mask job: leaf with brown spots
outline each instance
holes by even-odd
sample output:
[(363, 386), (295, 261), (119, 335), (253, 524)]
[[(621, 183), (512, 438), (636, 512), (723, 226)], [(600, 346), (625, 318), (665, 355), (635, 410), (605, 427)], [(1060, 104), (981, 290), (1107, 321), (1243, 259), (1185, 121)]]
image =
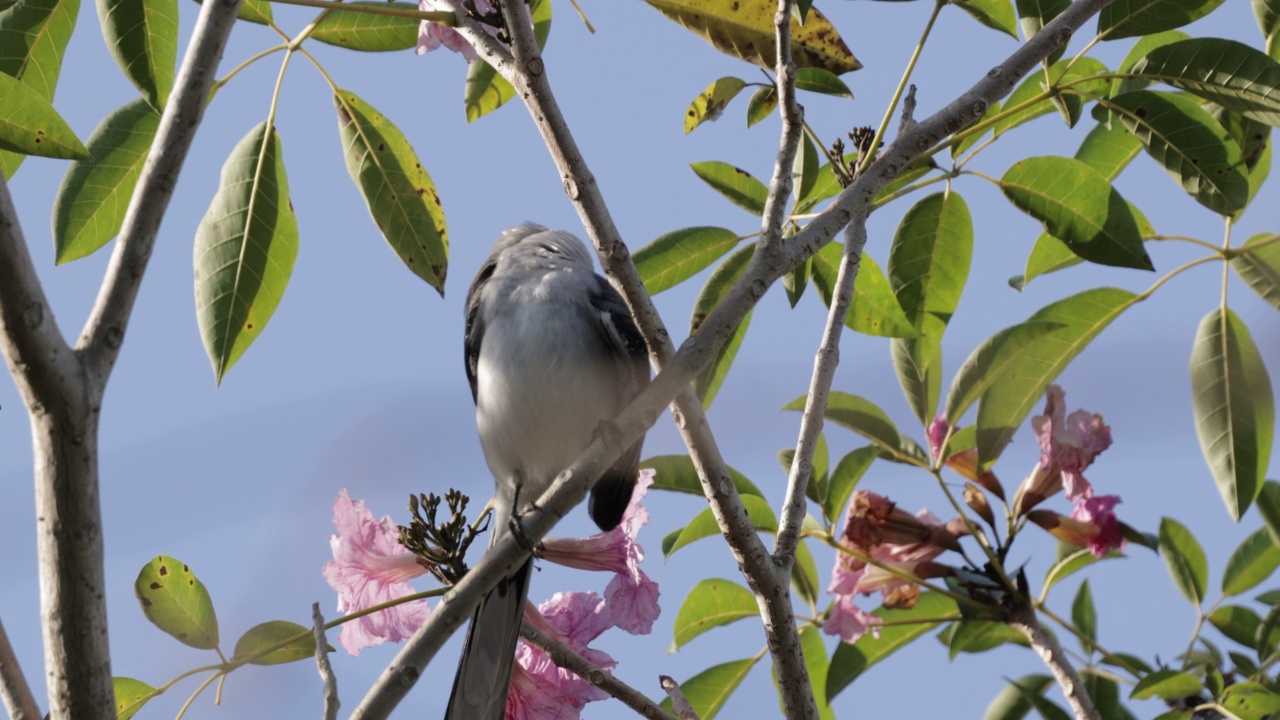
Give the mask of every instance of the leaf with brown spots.
[(392, 248), (408, 268), (443, 295), (448, 259), (447, 234), (443, 209), (433, 182), (401, 131), (382, 114), (350, 91), (339, 89), (334, 98), (348, 171), (364, 197), (373, 219)]
[[(721, 52), (770, 69), (775, 66), (776, 46), (773, 20), (778, 4), (773, 0), (646, 0), (651, 6), (706, 40)], [(792, 54), (797, 67), (820, 67), (839, 75), (862, 67), (829, 20), (816, 9), (811, 7), (802, 26), (794, 16), (791, 22)]]
[(92, 156), (47, 99), (21, 81), (0, 72), (0, 149), (30, 155), (64, 159), (93, 160)]
[(135, 594), (147, 619), (160, 629), (186, 645), (200, 649), (217, 649), (219, 638), (217, 620), (211, 599), (204, 585), (184, 563), (170, 556), (159, 555), (144, 566), (135, 580)]

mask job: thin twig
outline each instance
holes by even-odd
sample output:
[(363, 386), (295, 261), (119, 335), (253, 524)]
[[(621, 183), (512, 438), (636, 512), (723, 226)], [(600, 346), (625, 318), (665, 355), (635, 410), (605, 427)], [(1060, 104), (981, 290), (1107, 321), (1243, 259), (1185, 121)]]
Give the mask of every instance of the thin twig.
[(0, 623), (0, 697), (12, 720), (38, 720), (41, 716), (38, 706), (5, 631), (2, 623)]
[(313, 604), (313, 630), (316, 647), (315, 655), (319, 674), (323, 683), (323, 720), (337, 720), (340, 703), (338, 693), (336, 676), (333, 671), (328, 655), (328, 646), (325, 629), (325, 621), (318, 602)]
[(774, 17), (776, 52), (775, 57), (775, 71), (781, 129), (778, 150), (761, 219), (761, 235), (760, 246), (767, 247), (780, 240), (788, 202), (792, 191), (794, 164), (804, 127), (803, 111), (797, 101), (795, 86), (797, 72), (791, 50), (792, 0), (779, 0)]
[(1039, 655), (1050, 670), (1067, 699), (1077, 720), (1102, 720), (1082, 680), (1053, 635), (1044, 630), (1039, 623), (1033, 608), (1025, 605), (1009, 619), (1009, 625), (1020, 632), (1026, 637), (1034, 651)]
[(665, 720), (679, 720), (663, 710), (660, 705), (639, 691), (618, 679), (610, 673), (592, 663), (565, 644), (553, 638), (526, 621), (522, 624), (521, 635), (528, 642), (544, 651), (556, 666), (570, 671), (594, 685), (637, 712), (641, 717)]
[(673, 711), (682, 720), (699, 720), (699, 719), (691, 704), (686, 698), (677, 682), (671, 677), (664, 675), (659, 675), (659, 683), (672, 702)]
[(824, 416), (836, 368), (840, 360), (839, 344), (852, 300), (853, 290), (867, 236), (864, 223), (855, 221), (846, 228), (846, 244), (821, 342), (815, 358), (814, 368), (803, 414), (774, 550), (775, 562), (790, 564), (794, 562), (794, 555), (807, 509), (806, 487), (812, 480), (812, 459), (824, 422)]

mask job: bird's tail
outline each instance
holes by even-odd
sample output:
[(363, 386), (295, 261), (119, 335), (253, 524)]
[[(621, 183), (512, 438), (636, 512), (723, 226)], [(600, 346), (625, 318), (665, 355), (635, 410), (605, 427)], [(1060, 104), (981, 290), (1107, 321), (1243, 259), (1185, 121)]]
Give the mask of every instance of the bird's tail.
[(530, 559), (490, 591), (477, 607), (465, 642), (446, 713), (446, 720), (504, 720), (505, 711), (516, 646), (527, 596), (532, 564)]

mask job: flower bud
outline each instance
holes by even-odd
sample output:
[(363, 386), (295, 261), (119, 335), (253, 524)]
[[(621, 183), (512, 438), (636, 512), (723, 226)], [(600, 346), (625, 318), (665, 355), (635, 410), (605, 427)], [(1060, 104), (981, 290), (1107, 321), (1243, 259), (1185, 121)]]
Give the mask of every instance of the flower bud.
[(963, 496), (966, 504), (972, 510), (989, 525), (994, 525), (994, 515), (984, 493), (975, 484), (966, 482)]

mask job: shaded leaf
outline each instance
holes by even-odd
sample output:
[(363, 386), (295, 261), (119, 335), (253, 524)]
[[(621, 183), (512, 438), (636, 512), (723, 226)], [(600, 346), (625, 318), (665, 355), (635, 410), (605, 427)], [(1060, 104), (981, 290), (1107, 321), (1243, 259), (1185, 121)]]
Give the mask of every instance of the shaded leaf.
[[(692, 460), (686, 455), (662, 455), (644, 459), (640, 464), (640, 468), (650, 468), (655, 470), (655, 481), (651, 487), (656, 490), (681, 492), (703, 497), (702, 486)], [(749, 480), (734, 468), (728, 467), (729, 475), (739, 494), (761, 496), (760, 490)]]
[(717, 79), (692, 101), (685, 113), (684, 126), (684, 133), (687, 134), (703, 123), (718, 120), (731, 100), (737, 96), (746, 85), (745, 81), (733, 76), (728, 76)]
[(926, 427), (936, 414), (941, 392), (942, 366), (942, 356), (941, 339), (945, 326), (936, 316), (926, 315), (920, 336), (913, 338), (891, 338), (890, 343), (891, 358), (897, 379), (909, 406), (916, 417)]
[(747, 108), (747, 128), (752, 127), (770, 115), (777, 105), (777, 93), (773, 87), (758, 88), (749, 100)]
[(1151, 34), (1180, 27), (1208, 14), (1226, 0), (1117, 0), (1099, 13), (1098, 34), (1110, 40)]
[[(792, 570), (792, 587), (811, 607), (815, 607), (818, 598), (825, 588), (820, 584), (816, 562), (813, 555), (806, 542), (802, 540), (797, 544), (796, 557)], [(825, 685), (825, 675), (823, 681)]]
[(1140, 679), (1134, 687), (1130, 694), (1131, 699), (1144, 699), (1155, 697), (1166, 700), (1182, 698), (1197, 694), (1203, 690), (1201, 682), (1194, 676), (1186, 672), (1168, 669), (1154, 671)]
[(174, 82), (178, 32), (178, 13), (177, 0), (97, 0), (98, 13), (107, 47), (126, 76), (154, 108), (162, 111)]
[(873, 445), (856, 449), (843, 456), (829, 474), (828, 491), (823, 503), (824, 515), (833, 522), (841, 516), (842, 512), (858, 482), (879, 454), (879, 449)]
[(1097, 612), (1092, 597), (1087, 577), (1081, 583), (1072, 604), (1072, 623), (1090, 642), (1080, 639), (1082, 649), (1086, 655), (1090, 654), (1096, 649), (1094, 645), (1097, 639)]
[(699, 635), (713, 628), (730, 624), (739, 620), (760, 615), (754, 594), (748, 589), (730, 580), (717, 578), (700, 580), (691, 590), (680, 607), (673, 627), (674, 635), (673, 649), (678, 649)]
[[(752, 243), (737, 250), (713, 272), (696, 300), (690, 323), (690, 335), (696, 333), (706, 318), (718, 305), (744, 270), (756, 248)], [(705, 408), (709, 407), (735, 358), (750, 321), (749, 312), (735, 329), (732, 335), (721, 344), (712, 363), (694, 379), (694, 388)]]
[[(319, 19), (311, 33), (310, 38), (326, 44), (364, 52), (382, 52), (406, 50), (417, 46), (420, 20), (414, 18), (332, 9)], [(418, 10), (417, 4), (402, 2), (384, 2), (348, 2), (354, 6), (366, 6), (407, 10)]]
[(405, 137), (389, 119), (350, 91), (340, 90), (333, 95), (348, 172), (360, 190), (375, 223), (393, 250), (405, 265), (443, 296), (448, 263), (448, 244), (446, 224), (440, 199), (433, 182)]
[[(888, 625), (881, 629), (878, 637), (872, 633), (868, 633), (853, 644), (839, 643), (832, 657), (826, 687), (827, 699), (831, 700), (868, 669), (921, 636), (933, 630), (940, 623), (932, 622)], [(936, 618), (954, 614), (957, 610), (955, 601), (948, 597), (934, 592), (924, 591), (913, 609), (892, 609), (880, 608), (871, 613), (886, 622), (895, 622), (907, 620)]]
[(1245, 324), (1229, 309), (1217, 308), (1206, 316), (1198, 328), (1190, 363), (1196, 429), (1202, 449), (1221, 494), (1233, 519), (1239, 520), (1261, 490), (1271, 453), (1275, 412), (1270, 381), (1260, 355)]
[[(1117, 69), (1117, 73), (1123, 74), (1132, 72), (1133, 67), (1152, 50), (1159, 47), (1183, 40), (1188, 39), (1190, 35), (1178, 30), (1170, 30), (1151, 35), (1141, 36), (1127, 54)], [(1127, 77), (1112, 79), (1109, 95), (1114, 96), (1130, 91), (1142, 89), (1150, 85), (1152, 80), (1144, 77)]]
[(1166, 517), (1162, 519), (1159, 534), (1161, 551), (1175, 585), (1178, 589), (1193, 605), (1198, 606), (1204, 601), (1208, 578), (1208, 563), (1201, 546), (1189, 530), (1174, 519)]
[[(951, 147), (951, 158), (955, 159), (978, 143), (988, 132), (992, 131), (994, 125), (986, 125), (983, 129), (968, 135)], [(1000, 102), (996, 100), (991, 102), (983, 116), (973, 126), (983, 125), (999, 114), (1002, 108)]]
[(1047, 76), (1051, 82), (1046, 82), (1045, 72), (1041, 70), (1031, 73), (1006, 99), (1003, 108), (1007, 115), (992, 126), (996, 137), (1011, 129), (1052, 111), (1054, 107), (1052, 100), (1056, 95), (1035, 100), (1051, 87), (1057, 88), (1070, 82), (1074, 93), (1105, 94), (1109, 84), (1109, 79), (1085, 79), (1108, 73), (1107, 67), (1097, 59), (1086, 56), (1073, 63), (1069, 61), (1059, 61), (1050, 66)]
[(807, 198), (814, 186), (820, 165), (820, 158), (817, 150), (808, 134), (802, 134), (800, 144), (793, 163), (792, 176), (793, 193), (798, 207)]
[(152, 624), (184, 644), (199, 649), (215, 649), (219, 641), (218, 625), (211, 598), (204, 585), (183, 562), (161, 554), (143, 566), (134, 583), (134, 591), (144, 614)]
[(1257, 506), (1264, 522), (1265, 529), (1269, 532), (1274, 543), (1280, 546), (1280, 484), (1273, 480), (1266, 480), (1257, 500)]
[(1034, 695), (1041, 695), (1053, 684), (1053, 679), (1046, 675), (1033, 674), (1011, 681), (997, 696), (986, 709), (983, 720), (1021, 720), (1029, 714), (1033, 706), (1029, 696)]
[[(269, 25), (274, 19), (272, 10), (270, 0), (242, 0), (238, 14), (238, 19), (245, 20), (256, 24)], [(201, 0), (194, 0), (198, 4), (202, 4)]]
[(67, 170), (54, 205), (53, 230), (56, 262), (60, 264), (90, 255), (118, 234), (144, 162), (159, 125), (160, 115), (143, 99), (136, 99), (113, 112), (102, 121), (89, 138), (87, 148), (94, 160), (73, 162)]
[(1280, 235), (1259, 234), (1250, 238), (1240, 249), (1240, 253), (1231, 260), (1232, 267), (1243, 280), (1268, 303), (1280, 311)]
[(1027, 644), (1025, 637), (1006, 623), (986, 620), (965, 620), (951, 623), (938, 636), (940, 641), (948, 647), (950, 659), (954, 660), (960, 653), (976, 654), (988, 651), (1009, 643)]
[(1037, 321), (1027, 321), (999, 331), (976, 348), (954, 376), (952, 385), (949, 391), (944, 415), (952, 423), (958, 422), (970, 406), (980, 398), (998, 381), (1012, 373), (1014, 369), (1043, 355), (1043, 349), (1036, 344), (1046, 336), (1067, 327), (1061, 323)]
[(219, 187), (195, 234), (195, 255), (197, 319), (204, 347), (211, 361), (218, 383), (263, 330), (279, 303), (289, 279), (298, 249), (297, 224), (289, 197), (281, 146), (277, 133), (263, 121), (242, 138), (223, 165)]
[[(884, 451), (896, 456), (927, 461), (922, 450), (907, 438), (900, 435), (895, 425), (885, 412), (871, 401), (859, 396), (839, 391), (831, 391), (823, 417), (865, 437), (878, 445)], [(783, 410), (804, 411), (806, 396), (801, 396), (784, 406)], [(904, 448), (913, 446), (913, 451), (904, 453)]]
[(1012, 166), (1001, 179), (1001, 189), (1017, 207), (1043, 223), (1050, 234), (1062, 240), (1078, 255), (1095, 263), (1140, 269), (1154, 269), (1145, 250), (1137, 223), (1124, 200), (1101, 173), (1082, 161), (1054, 156), (1026, 158)]
[(837, 75), (826, 69), (819, 67), (802, 67), (797, 70), (795, 88), (802, 90), (839, 97), (853, 99), (853, 94), (847, 85)]
[[(774, 69), (776, 56), (774, 18), (778, 6), (769, 0), (742, 0), (726, 4), (718, 0), (645, 0), (655, 9), (706, 40), (719, 51), (768, 69)], [(815, 8), (811, 8), (802, 26), (794, 16), (791, 22), (791, 38), (793, 59), (797, 67), (821, 67), (838, 75), (861, 68), (861, 64), (854, 56), (829, 20)]]
[(1214, 102), (1228, 109), (1272, 126), (1280, 125), (1280, 64), (1258, 51), (1240, 42), (1217, 38), (1194, 38), (1156, 48), (1134, 66), (1133, 73), (1176, 87)]
[(283, 642), (293, 639), (293, 642), (265, 653), (248, 662), (257, 665), (271, 665), (288, 663), (311, 658), (315, 655), (316, 647), (315, 637), (310, 629), (299, 624), (281, 620), (260, 623), (246, 631), (237, 641), (232, 659), (243, 659), (264, 651)]
[[(673, 531), (664, 537), (661, 544), (664, 556), (668, 558), (677, 551), (699, 540), (709, 537), (721, 535), (721, 530), (713, 512), (708, 508), (698, 513), (686, 526)], [(760, 532), (775, 532), (777, 527), (776, 517), (767, 501), (757, 495), (742, 495), (742, 502), (753, 525)]]
[[(819, 627), (807, 626), (800, 629), (801, 645), (805, 663), (818, 711), (819, 720), (834, 720), (835, 716), (826, 697), (826, 687), (830, 664), (823, 639), (823, 635)], [(773, 674), (776, 686), (778, 680), (776, 670)]]
[(690, 227), (667, 233), (635, 251), (633, 259), (648, 294), (655, 295), (686, 280), (712, 264), (735, 246), (740, 238), (733, 231), (716, 227)]

